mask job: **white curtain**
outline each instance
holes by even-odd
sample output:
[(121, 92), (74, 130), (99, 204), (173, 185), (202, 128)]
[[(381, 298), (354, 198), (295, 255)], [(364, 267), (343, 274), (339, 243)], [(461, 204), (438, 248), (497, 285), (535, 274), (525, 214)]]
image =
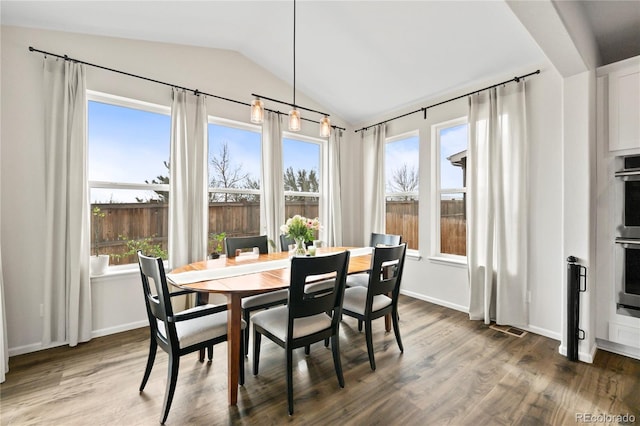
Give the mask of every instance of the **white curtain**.
[(168, 252), (170, 269), (186, 264), (206, 259), (207, 251), (208, 211), (208, 174), (207, 163), (208, 121), (204, 96), (196, 96), (176, 88), (172, 89), (171, 122), (170, 183), (168, 238)]
[(386, 134), (386, 128), (385, 123), (375, 126), (372, 133), (361, 132), (361, 140), (363, 148), (364, 205), (363, 218), (364, 234), (363, 245), (368, 246), (370, 242), (370, 235), (372, 232), (379, 233), (384, 233), (385, 229), (385, 201), (384, 150)]
[(272, 240), (277, 248), (280, 244), (279, 242), (280, 226), (285, 222), (285, 209), (283, 175), (282, 141), (281, 120), (280, 114), (266, 111), (262, 131), (262, 167), (261, 190), (261, 224), (262, 234), (266, 234), (268, 239)]
[(516, 83), (485, 91), (470, 97), (469, 127), (470, 131), (468, 171), (468, 261), (470, 284), (470, 318), (476, 320), (483, 319), (487, 325), (494, 319), (498, 324), (523, 325), (528, 324), (528, 306), (526, 302), (527, 282), (527, 236), (528, 188), (526, 120), (525, 105), (525, 82)]
[(43, 305), (44, 309), (42, 345), (47, 345), (53, 342), (67, 342), (71, 347), (91, 338), (91, 292), (89, 274), (90, 240), (89, 233), (89, 221), (90, 217), (86, 165), (87, 152), (86, 133), (86, 118), (87, 110), (85, 70), (83, 65), (67, 61), (45, 58), (44, 62), (45, 150), (45, 215), (46, 228), (43, 243), (44, 259)]
[(328, 184), (329, 190), (326, 198), (328, 206), (326, 218), (324, 221), (324, 230), (327, 245), (337, 247), (342, 246), (342, 216), (341, 197), (340, 154), (342, 135), (342, 130), (334, 128), (333, 127), (328, 142)]
[[(8, 339), (6, 327), (6, 317), (5, 308), (4, 289), (3, 274), (1, 250), (1, 243), (0, 245), (0, 364), (1, 362), (0, 371), (0, 383), (4, 382), (6, 377), (5, 376), (9, 369), (8, 344)], [(0, 213), (1, 211), (1, 204), (0, 206)], [(0, 236), (0, 242), (1, 240), (1, 234)]]

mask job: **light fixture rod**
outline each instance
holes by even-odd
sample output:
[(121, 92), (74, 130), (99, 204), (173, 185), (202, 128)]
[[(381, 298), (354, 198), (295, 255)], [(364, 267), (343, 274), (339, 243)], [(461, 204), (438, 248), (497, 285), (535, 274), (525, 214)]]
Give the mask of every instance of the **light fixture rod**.
[(330, 116), (330, 115), (324, 112), (319, 111), (301, 106), (294, 103), (291, 103), (271, 98), (261, 95), (253, 93), (251, 95), (259, 98), (264, 99), (282, 104), (291, 106), (292, 107), (297, 108), (311, 112), (313, 112), (321, 115)]
[(294, 0), (293, 17), (293, 106), (295, 109), (296, 99), (296, 0)]

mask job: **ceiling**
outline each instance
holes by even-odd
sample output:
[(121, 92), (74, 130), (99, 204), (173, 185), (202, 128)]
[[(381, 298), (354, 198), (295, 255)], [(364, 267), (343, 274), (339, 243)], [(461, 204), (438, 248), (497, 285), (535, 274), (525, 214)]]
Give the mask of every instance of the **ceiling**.
[[(419, 102), (499, 76), (511, 76), (518, 72), (531, 70), (545, 60), (544, 54), (504, 1), (343, 1), (299, 0), (297, 6), (296, 37), (296, 89), (320, 104), (328, 112), (337, 115), (353, 125), (369, 124), (372, 120)], [(1, 24), (236, 50), (286, 82), (293, 82), (293, 1), (15, 1), (1, 0)], [(640, 22), (632, 6), (640, 3), (634, 1), (589, 1), (585, 11), (592, 27), (609, 36), (599, 46), (606, 44), (606, 40), (620, 40), (611, 34), (621, 33), (620, 18), (614, 10), (624, 9), (623, 15)]]

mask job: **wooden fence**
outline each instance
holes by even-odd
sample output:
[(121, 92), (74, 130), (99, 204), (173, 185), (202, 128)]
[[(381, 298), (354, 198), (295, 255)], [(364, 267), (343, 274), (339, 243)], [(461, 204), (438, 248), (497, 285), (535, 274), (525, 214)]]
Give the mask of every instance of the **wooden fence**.
[[(163, 250), (167, 251), (168, 221), (168, 205), (163, 203), (131, 203), (127, 204), (94, 204), (91, 208), (98, 207), (105, 214), (104, 218), (96, 220), (93, 216), (91, 240), (93, 253), (95, 253), (96, 241), (99, 252), (112, 254), (111, 264), (120, 264), (137, 262), (134, 254), (122, 256), (128, 250), (127, 241), (145, 240), (148, 244), (157, 246)], [(256, 235), (260, 233), (260, 217), (259, 202), (236, 202), (234, 203), (210, 203), (209, 208), (209, 233), (224, 233), (228, 236)], [(466, 221), (464, 211), (464, 200), (443, 200), (441, 206), (441, 248), (444, 253), (466, 255)], [(386, 232), (401, 235), (410, 248), (418, 249), (419, 245), (418, 209), (419, 205), (418, 201), (388, 201), (386, 209)], [(318, 202), (286, 201), (285, 214), (287, 218), (297, 214), (312, 218), (318, 216)]]

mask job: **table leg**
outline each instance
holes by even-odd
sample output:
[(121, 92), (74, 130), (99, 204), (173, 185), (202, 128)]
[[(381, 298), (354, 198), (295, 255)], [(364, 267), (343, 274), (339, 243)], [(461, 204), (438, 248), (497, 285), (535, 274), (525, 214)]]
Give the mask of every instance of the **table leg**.
[(233, 293), (228, 296), (228, 340), (227, 344), (228, 348), (228, 399), (229, 405), (237, 405), (240, 351), (241, 325), (241, 297), (237, 294)]
[(384, 318), (385, 318), (385, 328), (386, 332), (390, 332), (391, 330), (391, 314), (386, 314)]
[[(209, 299), (209, 293), (201, 292), (196, 292), (196, 306), (200, 306), (205, 305), (208, 303)], [(200, 362), (204, 362), (205, 356), (205, 349), (200, 349), (198, 354), (199, 360)], [(185, 297), (189, 297), (191, 296), (187, 296)]]

